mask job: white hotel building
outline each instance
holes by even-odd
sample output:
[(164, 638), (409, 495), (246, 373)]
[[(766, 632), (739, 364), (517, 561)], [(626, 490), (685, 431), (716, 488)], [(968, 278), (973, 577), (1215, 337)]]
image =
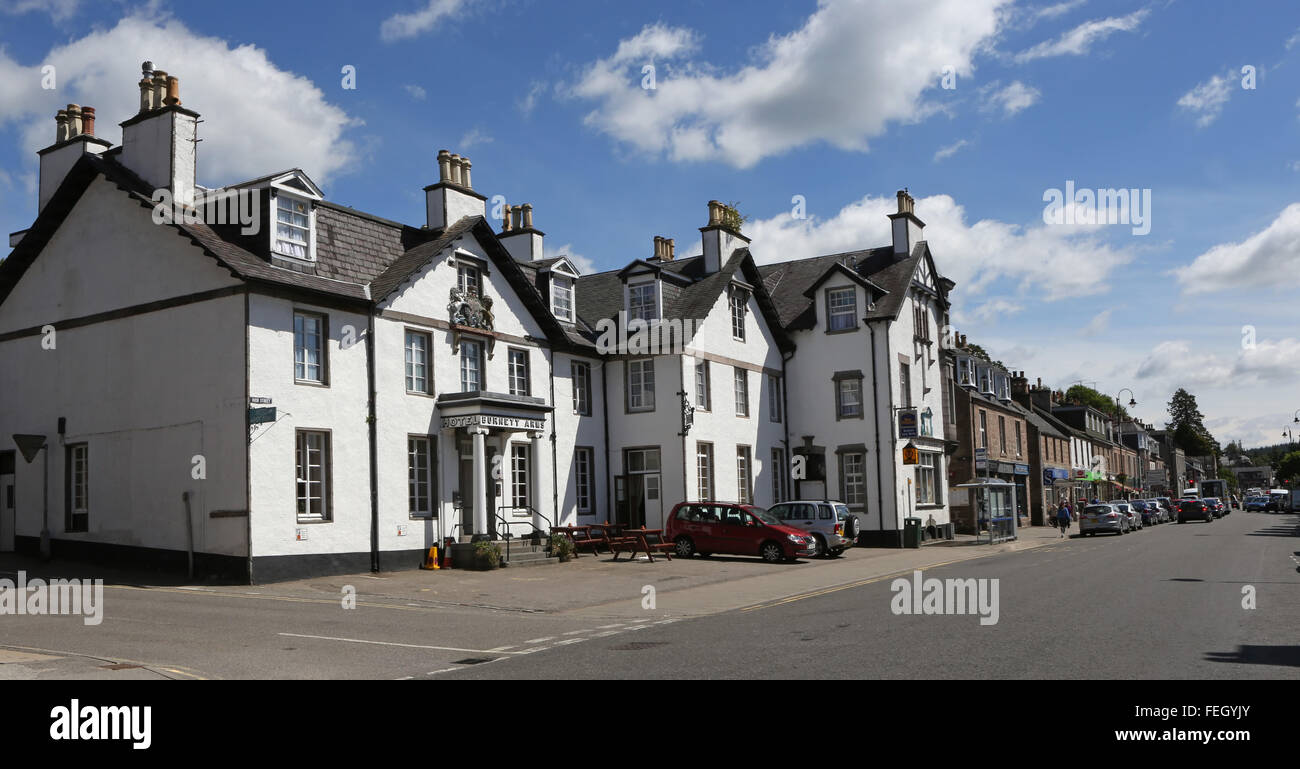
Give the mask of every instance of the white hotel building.
[[(859, 517), (865, 543), (894, 544), (905, 516), (947, 523), (944, 395), (938, 348), (953, 284), (938, 275), (909, 196), (901, 191), (890, 246), (759, 266), (726, 208), (711, 201), (699, 255), (677, 259), (672, 241), (656, 238), (653, 254), (614, 271), (582, 276), (565, 257), (546, 259), (530, 205), (509, 208), (500, 232), (490, 225), (467, 158), (439, 153), (439, 181), (426, 188), (426, 222), (409, 226), (328, 202), (306, 173), (296, 168), (214, 191), (196, 186), (196, 113), (180, 105), (177, 80), (146, 69), (139, 113), (122, 123), (122, 147), (94, 137), (93, 108), (60, 110), (55, 143), (40, 151), (39, 215), (30, 228), (11, 236), (12, 253), (0, 263), (0, 549), (180, 565), (191, 556), (200, 572), (259, 582), (309, 575), (415, 567), (431, 545), (478, 535), (525, 534), (559, 525), (615, 521), (658, 528), (678, 501), (708, 498), (766, 505), (794, 497), (845, 500)], [(188, 204), (221, 193), (247, 202), (259, 226), (158, 217), (157, 190)], [(600, 331), (634, 332), (637, 320), (688, 321), (675, 349), (608, 348)], [(899, 413), (916, 416), (916, 436), (899, 437)], [(920, 466), (903, 465), (902, 448), (908, 441), (922, 452)], [(806, 476), (791, 479), (792, 458), (801, 454)]]

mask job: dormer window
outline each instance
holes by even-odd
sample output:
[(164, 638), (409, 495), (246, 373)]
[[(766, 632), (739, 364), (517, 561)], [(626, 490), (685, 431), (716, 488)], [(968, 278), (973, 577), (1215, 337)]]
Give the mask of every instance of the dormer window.
[(574, 288), (573, 279), (554, 274), (551, 279), (551, 296), (552, 312), (557, 319), (571, 322), (573, 318), (573, 296)]
[(656, 285), (652, 282), (645, 282), (628, 286), (628, 314), (630, 320), (636, 320), (651, 321), (659, 318)]
[(980, 368), (978, 370), (979, 392), (990, 395), (994, 393), (991, 373), (988, 368)]
[(310, 202), (277, 191), (276, 197), (277, 223), (274, 250), (278, 254), (306, 261), (314, 260), (311, 225), (312, 221), (312, 212)]
[(975, 383), (972, 367), (972, 360), (968, 357), (961, 357), (957, 359), (957, 381), (960, 386), (969, 388), (974, 387)]

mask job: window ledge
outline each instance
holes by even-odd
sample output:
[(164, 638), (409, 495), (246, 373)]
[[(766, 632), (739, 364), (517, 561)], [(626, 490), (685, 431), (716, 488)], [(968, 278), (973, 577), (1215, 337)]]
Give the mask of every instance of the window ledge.
[(852, 333), (861, 329), (861, 325), (856, 325), (852, 327), (844, 329), (837, 329), (833, 330), (828, 328), (824, 333), (828, 335), (834, 335)]

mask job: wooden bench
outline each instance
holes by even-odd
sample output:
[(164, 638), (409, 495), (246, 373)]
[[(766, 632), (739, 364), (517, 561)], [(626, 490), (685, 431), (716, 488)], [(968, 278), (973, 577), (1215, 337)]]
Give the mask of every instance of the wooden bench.
[(654, 559), (654, 553), (657, 551), (671, 561), (671, 554), (675, 549), (675, 545), (664, 540), (662, 530), (650, 530), (642, 528), (640, 529), (629, 529), (625, 531), (623, 536), (613, 540), (611, 544), (614, 555), (614, 560), (618, 560), (619, 553), (625, 551), (634, 556), (638, 550), (643, 551), (652, 563)]

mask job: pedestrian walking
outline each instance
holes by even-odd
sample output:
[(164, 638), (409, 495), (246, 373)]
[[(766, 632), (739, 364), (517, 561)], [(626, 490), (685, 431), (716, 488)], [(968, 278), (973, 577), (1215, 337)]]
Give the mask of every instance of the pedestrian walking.
[(1068, 530), (1073, 519), (1073, 514), (1069, 506), (1062, 500), (1057, 511), (1057, 525), (1060, 532), (1060, 538), (1065, 538), (1067, 529)]

